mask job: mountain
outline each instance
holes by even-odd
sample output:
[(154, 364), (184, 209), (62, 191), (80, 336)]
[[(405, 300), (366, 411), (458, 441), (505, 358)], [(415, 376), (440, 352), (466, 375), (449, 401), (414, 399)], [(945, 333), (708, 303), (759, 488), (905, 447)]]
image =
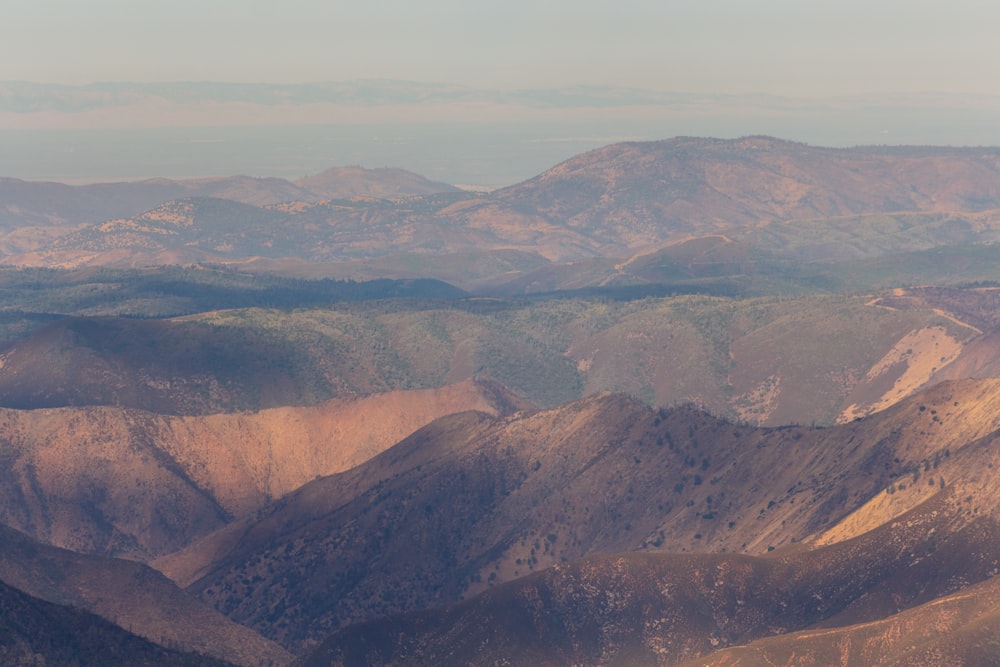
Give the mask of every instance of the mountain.
[(396, 392), (360, 398), (333, 400), (313, 407), (272, 409), (258, 412), (176, 417), (117, 407), (54, 408), (25, 411), (0, 409), (0, 521), (45, 542), (83, 552), (122, 556), (143, 560), (171, 552), (319, 476), (348, 469), (383, 450), (433, 419), (453, 412), (474, 409), (502, 415), (523, 404), (495, 383), (471, 381), (438, 389)]
[[(204, 271), (210, 275), (126, 274), (106, 281), (93, 276), (69, 283), (41, 280), (28, 291), (26, 275), (6, 303), (17, 304), (17, 294), (39, 293), (34, 308), (73, 308), (101, 312), (119, 308), (136, 313), (222, 307), (218, 310), (167, 319), (66, 317), (38, 328), (37, 318), (22, 323), (36, 328), (25, 337), (18, 331), (0, 352), (0, 406), (22, 409), (92, 405), (132, 407), (159, 413), (189, 415), (295, 405), (314, 405), (325, 400), (416, 387), (436, 387), (480, 376), (492, 377), (538, 406), (554, 406), (600, 390), (629, 393), (656, 407), (692, 402), (725, 417), (769, 425), (844, 421), (894, 403), (921, 387), (976, 367), (975, 377), (996, 376), (989, 362), (998, 356), (978, 312), (989, 308), (989, 290), (948, 290), (950, 301), (903, 300), (892, 289), (877, 295), (737, 298), (694, 295), (608, 301), (608, 296), (471, 297), (439, 288), (371, 288), (375, 296), (413, 295), (409, 299), (336, 300), (337, 292), (365, 292), (366, 284), (278, 283), (272, 288), (263, 280)], [(225, 308), (267, 299), (290, 308)]]
[(864, 147), (845, 149), (814, 147), (767, 137), (748, 137), (732, 140), (681, 137), (662, 141), (615, 144), (577, 156), (523, 183), (497, 191), (495, 198), (519, 210), (529, 210), (545, 219), (566, 226), (615, 248), (637, 248), (691, 235), (699, 236), (768, 224), (904, 211), (983, 212), (1000, 208), (1000, 151), (992, 148)]
[(400, 169), (366, 169), (359, 167), (335, 167), (316, 175), (303, 178), (293, 183), (285, 179), (272, 177), (253, 177), (242, 175), (175, 180), (163, 178), (72, 186), (59, 183), (0, 177), (0, 226), (8, 228), (29, 225), (69, 225), (132, 216), (171, 200), (186, 198), (220, 198), (257, 206), (265, 206), (287, 202), (312, 202), (333, 198), (366, 197), (400, 197), (457, 191), (454, 186), (430, 181), (416, 174)]
[(81, 610), (53, 604), (34, 598), (0, 581), (0, 662), (7, 665), (63, 665), (67, 667), (104, 667), (114, 665), (153, 665), (167, 667), (222, 667), (232, 663), (167, 649), (131, 634), (97, 616)]
[(334, 397), (354, 397), (427, 384), (420, 378), (406, 377), (390, 350), (376, 357), (372, 348), (376, 324), (323, 309), (309, 317), (277, 311), (248, 310), (160, 320), (129, 318), (61, 318), (10, 344), (0, 355), (0, 405), (18, 409), (97, 405), (135, 408), (163, 414), (193, 415), (297, 405), (314, 405)]
[[(595, 257), (626, 257), (687, 239), (722, 234), (741, 238), (748, 246), (797, 260), (840, 259), (926, 249), (945, 242), (951, 245), (1000, 241), (1000, 151), (994, 148), (870, 147), (831, 149), (758, 136), (730, 140), (681, 137), (662, 141), (618, 143), (577, 156), (522, 183), (481, 195), (465, 193), (395, 170), (336, 169), (287, 185), (304, 190), (294, 200), (277, 203), (249, 181), (183, 182), (182, 191), (130, 213), (95, 217), (98, 211), (90, 200), (49, 210), (34, 201), (61, 201), (76, 191), (49, 185), (49, 195), (21, 194), (22, 185), (9, 181), (9, 214), (31, 225), (92, 223), (53, 240), (50, 233), (21, 231), (8, 242), (8, 262), (26, 265), (103, 265), (130, 261), (141, 265), (245, 259), (258, 256), (326, 262), (362, 260), (398, 254), (447, 254), (507, 250), (536, 253), (552, 261), (575, 261)], [(214, 201), (229, 196), (259, 210)], [(162, 223), (179, 217), (189, 221), (184, 229)], [(88, 217), (69, 219), (67, 211), (89, 209)]]
[[(96, 555), (85, 562), (12, 533), (5, 538), (7, 575), (32, 595), (89, 606), (114, 619), (129, 599), (154, 639), (159, 622), (192, 647), (253, 647), (218, 612), (296, 653), (322, 647), (304, 660), (577, 662), (788, 661), (793, 653), (824, 662), (838, 649), (855, 661), (994, 660), (991, 579), (1000, 563), (1000, 485), (989, 472), (1000, 463), (1000, 358), (997, 279), (1000, 151), (988, 148), (871, 147), (829, 150), (762, 137), (615, 144), (574, 158), (530, 180), (492, 193), (398, 192), (420, 181), (398, 172), (331, 171), (301, 183), (236, 179), (89, 189), (7, 182), (6, 215), (32, 221), (2, 237), (5, 261), (34, 266), (0, 271), (0, 523), (42, 542)], [(190, 262), (312, 271), (390, 273), (401, 280), (367, 284), (279, 279)], [(478, 294), (411, 279), (420, 275), (463, 276)], [(151, 562), (188, 595), (142, 565), (95, 559), (99, 554)], [(74, 196), (83, 217), (113, 206), (125, 212), (107, 218), (69, 219)], [(169, 199), (126, 211), (152, 193), (171, 190)], [(216, 611), (186, 611), (191, 594)]]
[[(938, 490), (942, 477), (952, 484), (979, 475), (985, 451), (994, 458), (1000, 381), (942, 384), (869, 418), (826, 429), (795, 427), (756, 429), (730, 423), (688, 408), (656, 412), (620, 395), (595, 396), (547, 411), (496, 418), (470, 412), (437, 420), (389, 450), (352, 470), (310, 483), (272, 505), (156, 562), (157, 567), (226, 615), (297, 651), (336, 628), (396, 612), (442, 605), (546, 567), (598, 553), (636, 551), (764, 553), (823, 533), (854, 512), (855, 520), (826, 535), (826, 542), (845, 541), (914, 507)], [(989, 512), (997, 499), (977, 491), (978, 505)]]
[(229, 663), (250, 667), (286, 664), (292, 657), (278, 646), (247, 629), (232, 622), (179, 589), (171, 582), (149, 567), (131, 561), (88, 556), (41, 544), (10, 528), (0, 526), (0, 580), (29, 594), (52, 603), (85, 610), (151, 641), (180, 650), (211, 656)]
[[(447, 609), (396, 616), (347, 628), (335, 634), (295, 665), (303, 666), (358, 665), (585, 664), (670, 665), (821, 664), (991, 664), (1000, 657), (1000, 648), (980, 638), (997, 624), (995, 605), (1000, 585), (994, 576), (1000, 526), (996, 518), (970, 517), (969, 505), (943, 490), (928, 501), (886, 525), (851, 540), (813, 550), (795, 550), (766, 556), (631, 554), (601, 555), (560, 565), (501, 586)], [(942, 654), (977, 656), (979, 661), (941, 662)], [(749, 642), (746, 647), (722, 649)]]

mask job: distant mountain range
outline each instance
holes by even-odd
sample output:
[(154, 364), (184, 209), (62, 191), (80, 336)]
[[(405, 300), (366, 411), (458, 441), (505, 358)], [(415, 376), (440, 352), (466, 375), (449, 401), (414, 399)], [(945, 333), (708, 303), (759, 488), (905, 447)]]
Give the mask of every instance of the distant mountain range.
[(0, 225), (7, 228), (41, 225), (76, 225), (138, 215), (172, 200), (187, 198), (217, 198), (257, 206), (266, 206), (284, 202), (317, 202), (325, 199), (363, 197), (389, 199), (442, 192), (458, 192), (454, 186), (430, 181), (405, 170), (385, 168), (368, 170), (360, 167), (335, 167), (292, 183), (286, 179), (239, 176), (182, 180), (159, 179), (77, 186), (0, 177)]
[[(617, 144), (575, 157), (526, 182), (486, 194), (465, 193), (399, 170), (335, 169), (293, 184), (279, 179), (235, 178), (179, 182), (157, 181), (72, 187), (7, 179), (0, 184), (7, 262), (22, 265), (71, 266), (103, 264), (149, 265), (203, 261), (228, 262), (257, 258), (335, 262), (402, 254), (420, 255), (509, 250), (533, 253), (553, 262), (600, 256), (624, 258), (693, 237), (722, 234), (785, 257), (815, 260), (926, 249), (945, 239), (952, 244), (996, 241), (1000, 200), (1000, 150), (984, 148), (875, 147), (848, 149), (817, 148), (761, 136), (736, 140), (687, 139)], [(836, 243), (816, 229), (819, 222), (836, 231)]]

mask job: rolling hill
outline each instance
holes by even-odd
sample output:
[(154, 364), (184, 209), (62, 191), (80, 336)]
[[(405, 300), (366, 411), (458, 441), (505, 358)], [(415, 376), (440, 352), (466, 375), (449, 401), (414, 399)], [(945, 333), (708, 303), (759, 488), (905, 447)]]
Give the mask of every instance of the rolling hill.
[[(333, 300), (341, 286), (316, 282), (268, 288), (159, 282), (154, 276), (135, 283), (93, 281), (42, 292), (58, 306), (60, 289), (79, 295), (89, 311), (113, 308), (187, 309), (269, 298), (305, 307), (224, 309), (165, 319), (73, 317), (59, 319), (14, 339), (0, 351), (0, 406), (21, 409), (94, 405), (137, 408), (165, 414), (192, 415), (320, 403), (326, 400), (410, 388), (433, 388), (478, 377), (492, 377), (534, 404), (551, 407), (600, 390), (628, 393), (655, 407), (691, 402), (727, 418), (762, 424), (833, 423), (886, 407), (923, 386), (947, 378), (993, 376), (998, 356), (990, 328), (980, 321), (993, 293), (982, 289), (943, 290), (934, 302), (903, 298), (893, 290), (860, 296), (744, 297), (689, 295), (610, 300), (606, 296), (488, 297), (449, 296), (447, 289), (414, 288), (412, 297), (321, 303), (325, 293)], [(11, 327), (37, 326), (40, 315), (21, 321), (14, 312)]]

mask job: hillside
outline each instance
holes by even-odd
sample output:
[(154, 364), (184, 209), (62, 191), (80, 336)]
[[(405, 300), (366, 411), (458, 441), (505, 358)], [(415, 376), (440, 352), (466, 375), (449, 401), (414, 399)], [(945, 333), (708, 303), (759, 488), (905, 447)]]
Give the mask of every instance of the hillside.
[(880, 620), (841, 628), (805, 630), (781, 636), (756, 640), (747, 645), (719, 651), (685, 662), (684, 667), (724, 667), (761, 664), (791, 666), (808, 661), (818, 664), (829, 663), (880, 665), (954, 665), (971, 667), (996, 663), (1000, 659), (994, 638), (999, 630), (997, 612), (1000, 580), (994, 577), (979, 584)]
[[(314, 481), (279, 502), (155, 563), (157, 567), (223, 612), (292, 648), (301, 648), (337, 627), (396, 612), (442, 605), (540, 569), (600, 552), (640, 551), (761, 553), (803, 541), (865, 506), (865, 515), (825, 541), (843, 541), (910, 509), (937, 490), (942, 477), (950, 483), (977, 477), (985, 454), (965, 455), (979, 447), (995, 458), (995, 443), (987, 437), (996, 430), (1000, 384), (991, 381), (940, 385), (870, 418), (827, 429), (792, 427), (754, 429), (722, 421), (688, 408), (656, 412), (618, 395), (592, 397), (555, 409), (497, 419), (470, 412), (438, 420), (374, 459), (345, 473)], [(996, 503), (985, 495), (978, 503), (985, 510)]]
[[(1000, 648), (981, 639), (996, 624), (994, 604), (998, 587), (992, 568), (998, 555), (1000, 524), (994, 519), (970, 518), (969, 505), (945, 490), (899, 520), (847, 542), (814, 550), (753, 557), (730, 554), (696, 555), (629, 554), (601, 555), (561, 565), (498, 587), (448, 609), (399, 616), (350, 627), (334, 635), (295, 665), (463, 665), (501, 663), (545, 665), (582, 664), (674, 665), (815, 664), (926, 664), (914, 661), (921, 655), (932, 664), (992, 664), (1000, 655)], [(983, 662), (940, 663), (945, 648), (948, 655), (978, 656)], [(758, 639), (744, 648), (718, 650)]]
[(911, 212), (980, 212), (1000, 208), (1000, 153), (996, 149), (897, 147), (821, 148), (765, 137), (751, 137), (729, 140), (682, 137), (654, 142), (616, 144), (577, 156), (523, 183), (496, 192), (496, 198), (510, 205), (529, 210), (614, 247), (638, 248), (689, 235), (700, 236), (768, 223), (837, 218), (861, 214)]
[(320, 476), (345, 470), (375, 455), (433, 419), (455, 412), (473, 409), (502, 415), (523, 404), (494, 383), (472, 381), (439, 389), (389, 393), (360, 398), (332, 400), (310, 408), (277, 408), (258, 412), (176, 417), (117, 407), (0, 410), (0, 522), (26, 532), (44, 542), (80, 551), (146, 560), (177, 549)]
[(163, 576), (146, 566), (130, 561), (83, 555), (41, 544), (14, 530), (0, 525), (0, 580), (29, 594), (52, 603), (78, 608), (96, 614), (130, 632), (154, 642), (177, 649), (211, 656), (230, 663), (247, 667), (264, 667), (286, 664), (292, 657), (278, 646), (247, 629), (232, 622), (179, 589)]
[[(974, 377), (990, 377), (997, 354), (973, 309), (989, 308), (989, 304), (973, 305), (989, 291), (949, 289), (935, 303), (901, 299), (893, 290), (859, 296), (733, 297), (699, 295), (611, 299), (606, 295), (551, 295), (544, 297), (471, 297), (432, 285), (259, 281), (237, 274), (174, 276), (116, 274), (45, 282), (30, 288), (15, 286), (5, 293), (11, 304), (19, 291), (39, 309), (58, 307), (103, 312), (116, 307), (144, 311), (222, 307), (218, 310), (165, 319), (70, 317), (8, 312), (11, 342), (0, 351), (0, 406), (22, 409), (94, 405), (130, 407), (166, 414), (196, 415), (294, 405), (315, 405), (325, 400), (413, 388), (433, 388), (478, 377), (492, 377), (537, 406), (554, 406), (601, 390), (628, 393), (657, 408), (691, 402), (726, 418), (764, 424), (831, 423), (880, 409), (939, 379), (959, 379), (960, 368), (975, 368)], [(285, 308), (225, 308), (270, 298)]]
[(114, 665), (154, 665), (166, 667), (223, 667), (229, 663), (206, 657), (172, 651), (142, 639), (90, 613), (36, 599), (0, 582), (0, 662), (9, 665), (60, 665), (68, 667), (104, 667)]

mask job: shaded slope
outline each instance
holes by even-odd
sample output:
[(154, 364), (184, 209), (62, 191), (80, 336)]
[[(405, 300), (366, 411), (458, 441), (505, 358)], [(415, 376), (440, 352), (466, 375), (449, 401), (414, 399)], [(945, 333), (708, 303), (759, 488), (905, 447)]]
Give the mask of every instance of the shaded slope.
[(220, 667), (231, 664), (216, 659), (172, 651), (129, 633), (99, 617), (81, 610), (53, 604), (37, 599), (0, 582), (0, 662), (7, 665), (58, 665), (68, 667), (95, 667), (140, 665), (169, 667)]
[[(459, 665), (488, 664), (675, 665), (687, 658), (710, 654), (689, 664), (735, 664), (710, 661), (715, 648), (838, 622), (846, 608), (879, 614), (884, 610), (869, 600), (893, 600), (892, 614), (992, 576), (1000, 553), (1000, 525), (993, 519), (973, 518), (970, 505), (961, 506), (952, 493), (944, 492), (891, 524), (854, 539), (816, 550), (761, 557), (715, 554), (685, 555), (629, 554), (595, 556), (569, 563), (505, 584), (448, 609), (403, 615), (350, 627), (332, 636), (297, 665)], [(996, 591), (996, 585), (986, 584), (971, 595), (980, 616)], [(951, 611), (940, 605), (922, 618), (956, 624)], [(856, 664), (841, 654), (820, 652), (816, 664)], [(845, 654), (868, 664), (878, 651), (861, 650)], [(793, 653), (788, 664), (802, 664), (809, 654)], [(813, 631), (809, 634), (835, 636), (836, 632)], [(987, 655), (998, 657), (994, 646)]]
[[(599, 552), (645, 550), (762, 552), (808, 538), (877, 498), (880, 505), (868, 515), (877, 524), (910, 509), (937, 490), (942, 476), (952, 482), (983, 463), (966, 463), (959, 450), (983, 439), (1000, 427), (1000, 382), (945, 384), (868, 419), (829, 429), (801, 428), (754, 429), (725, 422), (688, 408), (655, 412), (621, 396), (595, 396), (553, 410), (496, 420), (472, 413), (436, 421), (378, 457), (346, 473), (315, 481), (262, 511), (157, 562), (156, 566), (228, 615), (289, 646), (305, 646), (326, 630), (385, 614), (447, 603), (538, 569)], [(839, 541), (869, 529), (862, 521), (829, 539)]]
[(3, 522), (50, 543), (76, 550), (146, 559), (171, 551), (321, 475), (345, 470), (367, 459), (439, 416), (473, 408), (503, 415), (521, 404), (496, 383), (472, 381), (435, 390), (400, 392), (351, 400), (335, 400), (309, 408), (278, 408), (261, 412), (174, 418), (136, 410), (113, 408), (67, 408), (27, 411), (0, 410), (0, 516)]
[(237, 625), (182, 591), (156, 571), (135, 562), (84, 555), (40, 544), (19, 532), (0, 525), (0, 578), (9, 585), (50, 602), (84, 609), (151, 641), (182, 650), (213, 656), (231, 663), (250, 667), (286, 664), (292, 657), (276, 645), (244, 627)]
[(227, 314), (211, 314), (166, 320), (142, 320), (122, 318), (68, 318), (54, 323), (9, 346), (0, 357), (0, 406), (22, 409), (95, 405), (130, 407), (166, 414), (198, 414), (319, 403), (336, 396), (353, 396), (406, 388), (411, 385), (391, 349), (374, 355), (368, 335), (377, 333), (371, 323), (349, 315), (319, 313), (308, 322), (291, 314), (250, 310)]

